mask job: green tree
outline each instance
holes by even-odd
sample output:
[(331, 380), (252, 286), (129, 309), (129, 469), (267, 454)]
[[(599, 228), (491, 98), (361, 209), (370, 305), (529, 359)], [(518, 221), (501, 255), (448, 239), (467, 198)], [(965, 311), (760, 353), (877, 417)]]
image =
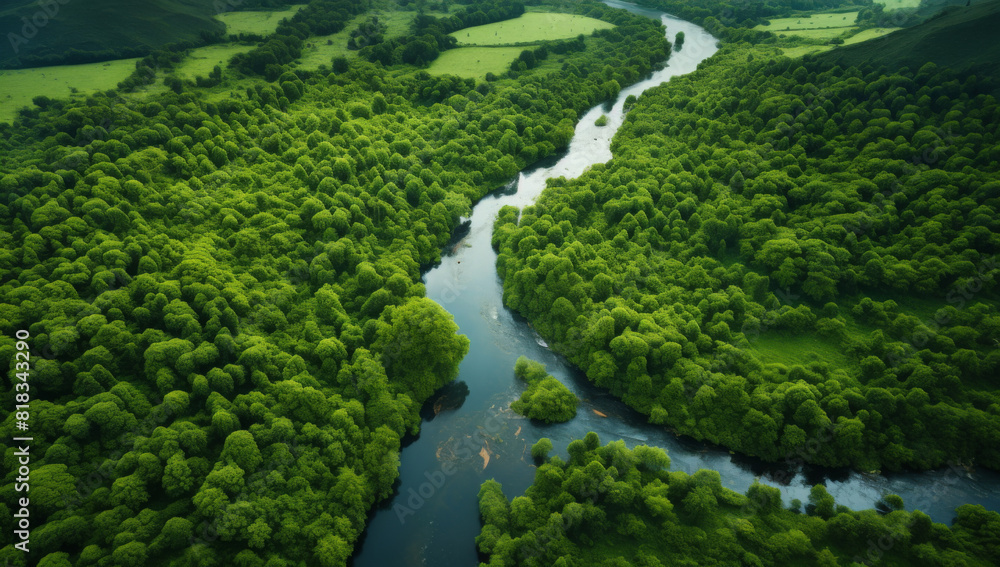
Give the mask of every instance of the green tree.
[(415, 401), (421, 402), (426, 399), (436, 390), (454, 378), (458, 371), (458, 364), (468, 351), (469, 341), (467, 337), (457, 334), (458, 328), (450, 314), (430, 299), (414, 298), (399, 306), (386, 309), (379, 321), (374, 347), (381, 355), (382, 362), (391, 381), (397, 387), (410, 394)]

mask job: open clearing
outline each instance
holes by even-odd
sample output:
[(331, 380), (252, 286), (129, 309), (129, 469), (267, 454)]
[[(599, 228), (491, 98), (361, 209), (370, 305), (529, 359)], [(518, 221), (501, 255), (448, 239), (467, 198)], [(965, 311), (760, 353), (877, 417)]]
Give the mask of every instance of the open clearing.
[(467, 28), (449, 34), (456, 38), (461, 45), (477, 45), (481, 46), (521, 44), (552, 40), (573, 38), (581, 34), (587, 35), (597, 30), (612, 28), (613, 24), (583, 16), (559, 13), (529, 12), (517, 18), (485, 25)]
[(920, 0), (874, 0), (875, 3), (883, 4), (886, 11), (903, 8), (917, 8), (920, 4)]
[(845, 40), (843, 44), (848, 45), (861, 42), (888, 34), (902, 28), (873, 28), (864, 30)]
[(776, 31), (775, 33), (780, 35), (800, 37), (809, 39), (826, 40), (842, 36), (846, 33), (851, 32), (857, 29), (856, 27), (841, 27), (837, 28), (807, 29), (800, 30)]
[(768, 25), (758, 25), (753, 29), (775, 32), (790, 30), (798, 30), (828, 28), (841, 28), (853, 26), (858, 15), (858, 11), (838, 13), (822, 13), (796, 17), (772, 19)]
[(291, 5), (288, 10), (274, 11), (260, 11), (228, 12), (217, 15), (216, 18), (224, 23), (228, 34), (251, 33), (265, 35), (273, 33), (282, 19), (291, 18), (303, 5)]
[(756, 352), (764, 363), (776, 363), (790, 366), (797, 364), (806, 365), (814, 360), (828, 362), (832, 368), (839, 368), (850, 367), (851, 361), (843, 353), (837, 341), (832, 339), (819, 336), (814, 333), (797, 333), (789, 331), (773, 331), (762, 334), (751, 341), (749, 349)]
[(467, 78), (483, 79), (488, 72), (499, 74), (506, 72), (511, 64), (527, 46), (519, 47), (463, 47), (445, 51), (431, 64), (427, 71), (432, 74), (438, 75), (451, 74)]
[(801, 57), (808, 54), (826, 51), (832, 48), (832, 46), (824, 45), (823, 46), (817, 45), (808, 45), (806, 46), (800, 46), (784, 48), (781, 48), (782, 54), (787, 57), (792, 58)]
[(214, 45), (193, 49), (188, 57), (179, 64), (176, 70), (177, 76), (186, 79), (193, 79), (197, 76), (207, 77), (216, 65), (225, 68), (232, 57), (236, 54), (250, 51), (254, 46), (228, 43), (226, 44)]
[(71, 94), (71, 87), (75, 87), (82, 94), (88, 94), (99, 91), (115, 88), (118, 83), (128, 77), (135, 69), (135, 63), (139, 58), (132, 58), (105, 62), (77, 65), (55, 66), (15, 70), (0, 70), (0, 121), (12, 122), (19, 108), (32, 105), (32, 98), (42, 95), (52, 98), (68, 98)]

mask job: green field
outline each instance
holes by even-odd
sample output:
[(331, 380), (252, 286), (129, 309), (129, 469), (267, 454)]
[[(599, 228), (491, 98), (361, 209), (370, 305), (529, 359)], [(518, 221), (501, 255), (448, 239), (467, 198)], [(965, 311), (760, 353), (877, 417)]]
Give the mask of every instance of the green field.
[[(356, 56), (358, 52), (347, 49), (347, 42), (350, 36), (350, 32), (354, 30), (370, 16), (366, 14), (356, 17), (341, 31), (330, 35), (313, 37), (306, 40), (302, 55), (299, 61), (299, 68), (307, 70), (315, 70), (321, 65), (329, 65), (333, 57), (344, 56), (350, 58)], [(391, 38), (403, 36), (409, 34), (409, 28), (417, 12), (413, 11), (389, 11), (375, 14), (386, 27), (385, 38)], [(425, 12), (436, 17), (443, 17), (447, 15), (442, 12)]]
[(847, 45), (858, 43), (888, 34), (902, 28), (873, 28), (869, 29), (863, 30), (847, 39), (845, 39), (844, 44)]
[(749, 350), (755, 352), (763, 362), (769, 364), (774, 363), (789, 366), (798, 364), (803, 365), (813, 361), (821, 361), (828, 362), (832, 368), (846, 368), (852, 366), (852, 361), (845, 355), (837, 340), (820, 336), (814, 333), (799, 333), (788, 331), (773, 331), (761, 335), (751, 341)]
[(430, 66), (427, 70), (429, 73), (438, 75), (451, 74), (467, 78), (484, 78), (488, 72), (499, 74), (507, 71), (510, 65), (526, 47), (521, 47), (465, 47), (448, 50), (442, 53)]
[(920, 0), (874, 0), (876, 3), (883, 4), (886, 10), (891, 10), (903, 8), (917, 8), (920, 4)]
[(827, 40), (838, 37), (857, 30), (857, 27), (850, 27), (810, 29), (783, 31), (777, 32), (780, 38), (781, 35), (799, 37), (808, 39)]
[(766, 25), (758, 25), (753, 29), (775, 32), (790, 30), (802, 30), (811, 29), (852, 27), (857, 17), (858, 11), (853, 12), (833, 13), (822, 13), (796, 17), (773, 19)]
[(282, 19), (291, 18), (303, 5), (292, 5), (287, 10), (275, 11), (261, 11), (229, 12), (220, 14), (215, 17), (224, 23), (228, 34), (250, 33), (266, 35), (274, 32)]
[(176, 67), (176, 73), (179, 77), (192, 80), (197, 76), (207, 77), (216, 65), (225, 68), (229, 61), (235, 54), (247, 52), (253, 49), (253, 45), (242, 45), (231, 43), (215, 45), (193, 49), (189, 55)]
[(805, 46), (800, 46), (781, 48), (782, 54), (787, 57), (792, 58), (802, 57), (802, 56), (813, 53), (818, 53), (832, 49), (832, 46), (826, 45), (807, 45)]
[(17, 70), (0, 70), (0, 121), (12, 122), (19, 108), (32, 105), (32, 98), (42, 95), (54, 98), (68, 98), (71, 94), (71, 87), (75, 87), (81, 93), (85, 94), (115, 88), (118, 83), (130, 75), (135, 69), (135, 62), (139, 59), (125, 59), (113, 61), (79, 65), (57, 66)]
[(612, 24), (591, 18), (577, 15), (558, 13), (530, 12), (517, 18), (485, 25), (472, 27), (449, 34), (456, 38), (461, 45), (477, 45), (482, 46), (520, 44), (551, 40), (572, 38), (582, 34), (589, 34), (596, 30), (614, 27)]

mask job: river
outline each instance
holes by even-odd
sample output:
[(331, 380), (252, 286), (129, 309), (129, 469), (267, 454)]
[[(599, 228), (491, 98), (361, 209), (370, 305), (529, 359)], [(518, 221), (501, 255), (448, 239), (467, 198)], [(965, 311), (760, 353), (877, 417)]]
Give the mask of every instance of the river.
[[(507, 188), (482, 199), (473, 209), (467, 231), (456, 239), (439, 264), (425, 273), (426, 294), (448, 310), (471, 343), (456, 381), (435, 394), (424, 407), (420, 435), (404, 441), (397, 492), (373, 512), (351, 563), (355, 567), (435, 566), (475, 567), (480, 560), (474, 541), (480, 530), (477, 495), (481, 483), (492, 477), (501, 483), (509, 499), (521, 494), (532, 482), (535, 470), (529, 447), (543, 436), (551, 439), (557, 452), (566, 458), (566, 444), (594, 430), (604, 443), (622, 438), (629, 447), (641, 444), (655, 445), (668, 451), (672, 469), (692, 473), (702, 468), (720, 471), (724, 486), (743, 493), (756, 479), (781, 489), (786, 504), (795, 498), (807, 503), (810, 486), (822, 482), (839, 503), (858, 509), (869, 508), (885, 493), (902, 495), (908, 509), (920, 508), (938, 522), (950, 523), (955, 506), (977, 502), (992, 510), (1000, 509), (1000, 473), (959, 469), (885, 475), (766, 463), (683, 437), (677, 437), (588, 382), (583, 374), (549, 349), (523, 318), (503, 307), (502, 284), (495, 268), (496, 254), (490, 246), (492, 223), (500, 207), (531, 205), (544, 188), (546, 178), (577, 177), (591, 165), (611, 160), (611, 139), (624, 120), (622, 106), (626, 97), (690, 72), (717, 50), (717, 40), (698, 26), (657, 11), (614, 0), (604, 3), (663, 21), (670, 41), (682, 30), (686, 36), (683, 48), (672, 54), (666, 67), (640, 82), (622, 90), (617, 99), (593, 108), (582, 117), (566, 153), (523, 171)], [(508, 409), (525, 387), (513, 374), (514, 361), (521, 355), (543, 362), (551, 373), (583, 400), (573, 421), (550, 425), (534, 423)], [(599, 128), (593, 122), (604, 113), (609, 124)]]

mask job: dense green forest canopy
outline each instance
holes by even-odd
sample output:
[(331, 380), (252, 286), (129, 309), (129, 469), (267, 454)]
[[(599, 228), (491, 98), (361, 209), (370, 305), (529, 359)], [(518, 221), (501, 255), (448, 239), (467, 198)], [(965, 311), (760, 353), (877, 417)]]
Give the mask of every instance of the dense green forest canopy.
[(813, 565), (827, 567), (842, 565), (993, 565), (1000, 551), (996, 534), (1000, 515), (975, 504), (959, 506), (953, 526), (935, 523), (921, 511), (906, 512), (900, 497), (889, 494), (879, 502), (878, 509), (855, 512), (837, 504), (822, 485), (814, 485), (805, 508), (797, 499), (786, 508), (778, 489), (755, 482), (743, 495), (722, 486), (718, 471), (700, 470), (693, 474), (670, 470), (670, 459), (662, 449), (641, 445), (629, 450), (621, 440), (600, 447), (598, 436), (591, 431), (583, 440), (572, 441), (567, 448), (569, 460), (547, 455), (552, 443), (543, 438), (533, 451), (542, 463), (526, 493), (509, 500), (495, 479), (482, 484), (478, 501), (483, 527), (477, 539), (478, 548), (490, 559), (482, 566), (630, 567), (754, 565), (763, 566)]
[[(973, 76), (958, 76), (931, 63), (915, 71), (829, 67), (814, 60), (775, 59), (767, 47), (727, 46), (697, 72), (646, 92), (634, 106), (613, 144), (614, 159), (571, 181), (556, 178), (532, 207), (502, 209), (493, 232), (506, 304), (525, 315), (546, 340), (602, 385), (659, 425), (771, 461), (799, 454), (809, 463), (865, 469), (934, 468), (954, 458), (1000, 468), (1000, 396), (995, 379), (1000, 373), (1000, 321), (996, 292), (1000, 244), (997, 124), (1000, 107)], [(808, 338), (831, 346), (819, 356), (794, 341)], [(792, 362), (773, 360), (774, 348), (791, 351)], [(802, 451), (814, 439), (823, 439), (814, 450)]]
[[(471, 203), (530, 163), (566, 146), (581, 113), (664, 62), (670, 49), (659, 23), (583, 1), (580, 12), (614, 22), (619, 33), (597, 36), (560, 55), (563, 69), (521, 70), (491, 83), (428, 75), (404, 64), (391, 70), (357, 59), (317, 73), (296, 72), (281, 62), (274, 80), (244, 79), (240, 89), (219, 96), (195, 87), (140, 98), (107, 91), (79, 101), (46, 100), (3, 129), (0, 144), (0, 238), (16, 245), (0, 251), (0, 353), (13, 361), (15, 330), (29, 330), (32, 353), (32, 555), (47, 565), (344, 565), (374, 504), (390, 495), (398, 472), (401, 438), (418, 430), (420, 403), (453, 376), (469, 345), (447, 312), (424, 296), (420, 269), (433, 263)], [(0, 529), (12, 533), (13, 466), (0, 488)], [(316, 18), (339, 15), (333, 2), (310, 5)], [(22, 553), (7, 544), (0, 558), (18, 565)], [(13, 435), (15, 419), (12, 412), (2, 421), (4, 434)], [(311, 21), (307, 33), (323, 33), (330, 22)], [(12, 372), (4, 378), (5, 391), (14, 392)]]

